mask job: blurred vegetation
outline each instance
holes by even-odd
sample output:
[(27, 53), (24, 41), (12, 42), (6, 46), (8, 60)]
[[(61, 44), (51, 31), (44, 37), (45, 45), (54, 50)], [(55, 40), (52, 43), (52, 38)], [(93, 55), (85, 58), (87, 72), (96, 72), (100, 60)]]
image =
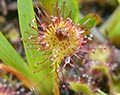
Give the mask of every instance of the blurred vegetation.
[[(120, 49), (120, 12), (119, 14), (120, 8), (120, 0), (70, 0), (66, 0), (65, 14), (67, 16), (69, 10), (72, 10), (72, 14), (71, 17), (75, 23), (83, 24), (84, 20), (91, 17), (90, 15), (85, 17), (85, 18), (80, 20), (83, 16), (90, 13), (94, 13), (99, 15), (101, 19), (101, 23), (96, 27), (89, 31), (94, 35), (93, 40), (90, 47), (96, 47), (94, 53), (91, 53), (86, 56), (94, 61), (87, 62), (84, 66), (80, 59), (75, 61), (79, 63), (80, 71), (75, 68), (71, 68), (68, 66), (64, 73), (66, 75), (64, 85), (60, 85), (60, 91), (61, 95), (84, 95), (82, 94), (89, 95), (119, 95), (120, 93), (120, 52), (119, 47)], [(31, 51), (27, 50), (27, 46), (24, 45), (25, 49), (24, 51), (23, 45), (20, 41), (21, 37), (27, 38), (25, 33), (20, 34), (20, 32), (29, 31), (36, 33), (29, 26), (29, 25), (34, 17), (32, 6), (32, 2), (29, 0), (18, 0), (18, 2), (15, 0), (1, 0), (0, 3), (0, 60), (0, 75), (1, 75), (0, 79), (5, 79), (9, 80), (11, 77), (6, 77), (7, 73), (3, 71), (5, 70), (12, 73), (18, 77), (14, 79), (16, 80), (18, 78), (23, 82), (22, 86), (24, 87), (24, 85), (32, 89), (31, 95), (33, 94), (38, 95), (39, 91), (44, 95), (53, 95), (52, 91), (53, 87), (51, 82), (53, 76), (51, 76), (46, 79), (41, 84), (40, 80), (44, 78), (50, 71), (51, 73), (51, 68), (41, 72), (34, 74), (31, 72), (35, 69), (38, 69), (44, 67), (42, 66), (35, 67), (35, 62), (41, 62), (46, 57), (40, 57), (30, 58), (33, 54), (38, 56), (41, 52), (38, 54), (33, 50)], [(50, 15), (54, 14), (54, 9), (51, 5), (56, 3), (56, 0), (33, 0), (34, 10), (37, 3), (42, 2), (43, 7)], [(94, 18), (83, 26), (89, 30), (96, 25)], [(21, 21), (18, 21), (18, 8), (20, 13), (19, 14)], [(59, 1), (59, 5), (61, 8), (63, 0)], [(34, 92), (32, 87), (36, 87)], [(0, 86), (3, 82), (0, 80)], [(22, 2), (23, 4), (26, 7), (22, 7)], [(88, 26), (93, 22), (92, 26)], [(49, 63), (43, 66), (50, 65)], [(25, 88), (27, 93), (28, 88)], [(3, 65), (6, 63), (7, 67)], [(15, 81), (15, 85), (16, 84), (19, 83)], [(11, 42), (12, 46), (8, 43)], [(20, 27), (18, 26), (20, 22)], [(17, 52), (14, 50), (16, 48)], [(7, 95), (9, 94), (4, 94)], [(23, 94), (18, 94), (21, 95)]]

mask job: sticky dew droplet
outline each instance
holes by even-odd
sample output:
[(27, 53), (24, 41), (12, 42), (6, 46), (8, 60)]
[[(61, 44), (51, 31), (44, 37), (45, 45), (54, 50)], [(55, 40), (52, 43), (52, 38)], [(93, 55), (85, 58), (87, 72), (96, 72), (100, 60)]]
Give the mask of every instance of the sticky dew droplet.
[(30, 91), (34, 91), (34, 87), (32, 87), (31, 86)]

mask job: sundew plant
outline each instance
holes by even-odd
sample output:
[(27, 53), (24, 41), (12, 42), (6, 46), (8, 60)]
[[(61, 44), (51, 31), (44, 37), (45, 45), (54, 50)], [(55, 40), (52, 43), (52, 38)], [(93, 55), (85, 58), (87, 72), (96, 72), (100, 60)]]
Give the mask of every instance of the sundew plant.
[[(49, 9), (48, 10), (48, 6), (44, 6), (45, 2), (46, 1), (42, 0), (40, 4), (36, 4), (35, 11), (34, 13), (33, 7), (32, 0), (18, 0), (18, 10), (20, 29), (24, 46), (27, 62), (24, 61), (12, 47), (5, 38), (1, 32), (0, 35), (0, 46), (1, 44), (0, 50), (0, 54), (1, 52), (0, 59), (6, 64), (0, 64), (0, 68), (12, 73), (18, 77), (27, 87), (33, 90), (41, 95), (53, 95), (60, 95), (60, 85), (61, 80), (63, 81), (64, 72), (63, 72), (66, 66), (66, 65), (70, 65), (72, 69), (73, 68), (77, 66), (78, 67), (77, 63), (74, 59), (83, 59), (87, 60), (84, 55), (81, 55), (81, 53), (88, 53), (93, 52), (93, 48), (89, 47), (89, 44), (92, 40), (93, 35), (92, 34), (92, 33), (88, 31), (93, 27), (100, 22), (100, 21), (99, 17), (95, 14), (91, 13), (81, 19), (80, 20), (80, 15), (77, 3), (75, 0), (68, 1), (70, 0), (63, 1), (61, 0), (50, 0), (50, 5), (48, 5), (53, 7)], [(91, 91), (90, 90), (89, 86), (88, 86), (84, 84), (80, 87), (84, 89), (80, 91), (87, 93), (87, 95), (93, 95)], [(54, 12), (48, 12), (52, 10)], [(73, 89), (74, 84), (72, 84)]]

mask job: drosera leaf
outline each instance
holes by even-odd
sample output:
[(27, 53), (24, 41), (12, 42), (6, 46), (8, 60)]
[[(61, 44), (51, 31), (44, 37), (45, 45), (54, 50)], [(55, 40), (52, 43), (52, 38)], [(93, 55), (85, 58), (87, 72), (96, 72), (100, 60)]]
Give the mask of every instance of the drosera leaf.
[(76, 92), (79, 93), (84, 93), (86, 95), (94, 95), (94, 94), (91, 90), (89, 86), (87, 84), (83, 84), (76, 82), (70, 82), (70, 88)]
[(91, 13), (87, 15), (81, 19), (80, 18), (79, 24), (84, 28), (88, 30), (89, 30), (95, 26), (100, 23), (100, 19), (99, 16), (93, 13)]
[(113, 94), (113, 81), (111, 75), (111, 74), (108, 67), (104, 64), (102, 66), (102, 64), (99, 66), (93, 66), (92, 69), (94, 70), (98, 70), (102, 71), (103, 75), (105, 75), (108, 79), (109, 90), (109, 94), (111, 95), (112, 92)]
[[(96, 53), (91, 52), (93, 53), (89, 53), (90, 59), (101, 62), (101, 63), (105, 63), (109, 58), (111, 56), (111, 52), (110, 48), (106, 45), (95, 45), (95, 49), (96, 48), (94, 52)], [(101, 49), (101, 47), (102, 47), (102, 48)]]
[(92, 69), (96, 69), (101, 71), (105, 74), (109, 73), (108, 72), (108, 70), (106, 66), (104, 65), (100, 65), (102, 66), (93, 66)]
[(22, 58), (15, 50), (10, 44), (1, 32), (0, 33), (0, 58), (3, 62), (9, 66), (10, 66), (23, 74), (23, 75), (28, 76), (29, 76), (29, 69), (27, 65)]

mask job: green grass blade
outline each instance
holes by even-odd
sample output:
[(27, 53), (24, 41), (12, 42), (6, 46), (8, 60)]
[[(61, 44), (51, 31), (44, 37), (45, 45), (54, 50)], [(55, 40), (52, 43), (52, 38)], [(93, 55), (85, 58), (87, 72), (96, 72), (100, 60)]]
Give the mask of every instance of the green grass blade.
[(118, 48), (120, 48), (120, 4), (109, 18), (100, 28), (100, 30), (104, 36), (110, 40), (110, 42)]
[[(34, 12), (32, 2), (32, 0), (18, 0), (18, 8), (19, 20), (20, 28), (23, 40), (24, 39), (28, 39), (29, 36), (32, 36), (26, 33), (23, 32), (37, 33), (35, 32), (37, 31), (33, 31), (33, 29), (29, 27), (29, 24), (31, 24), (33, 19), (36, 18), (34, 16)], [(28, 63), (29, 64), (31, 68), (35, 65), (35, 61), (36, 62), (41, 59), (38, 59), (38, 57), (35, 57), (34, 59), (31, 57), (35, 55), (38, 56), (38, 52), (37, 52), (33, 50), (27, 50), (27, 45), (29, 41), (28, 42), (24, 42), (24, 46), (27, 59)]]
[[(52, 5), (52, 4), (56, 2), (56, 0), (37, 0), (41, 3), (42, 3), (43, 6), (45, 10), (46, 10), (49, 15), (53, 15), (54, 11)], [(46, 4), (46, 2), (47, 2), (47, 3)], [(49, 9), (49, 10), (48, 11), (48, 9)]]
[(104, 92), (98, 89), (97, 91), (99, 94), (100, 95), (109, 95)]
[(1, 32), (0, 33), (0, 59), (6, 64), (10, 66), (20, 72), (26, 76), (30, 75), (28, 74), (29, 70), (29, 69), (27, 65), (21, 57), (10, 44)]
[(82, 28), (90, 29), (97, 25), (100, 21), (99, 15), (98, 17), (96, 14), (92, 13), (87, 15), (86, 16), (79, 20), (79, 24), (82, 26), (84, 27)]
[[(66, 5), (65, 3), (64, 12), (64, 16), (67, 17), (68, 17), (70, 11), (72, 10), (72, 12), (70, 18), (76, 23), (79, 21), (80, 15), (78, 4), (76, 0), (62, 0), (58, 0), (58, 6), (61, 8), (61, 13), (62, 15), (63, 7), (63, 2), (65, 1)], [(52, 7), (52, 4), (56, 5), (56, 2), (57, 0), (39, 0), (43, 5), (49, 14), (52, 15), (54, 14), (54, 16), (56, 12), (55, 8)]]
[(66, 18), (68, 16), (70, 11), (72, 11), (70, 18), (76, 23), (79, 21), (80, 17), (80, 13), (77, 1), (76, 0), (58, 0), (59, 2), (59, 7), (62, 8), (63, 6), (63, 2), (65, 1), (66, 3), (64, 10), (64, 14)]
[[(29, 26), (30, 23), (32, 23), (32, 21), (35, 17), (34, 16), (34, 12), (32, 2), (32, 0), (18, 0), (18, 8), (19, 20), (20, 28), (23, 40), (24, 39), (28, 38), (26, 39), (28, 39), (29, 35), (30, 37), (31, 35), (24, 33), (26, 31), (30, 33), (34, 33), (32, 34), (38, 33), (36, 32), (31, 28)], [(36, 88), (40, 88), (41, 95), (51, 95), (53, 93), (52, 90), (53, 87), (52, 86), (53, 83), (52, 78), (52, 74), (48, 77), (42, 82), (39, 82), (43, 79), (50, 73), (52, 69), (47, 69), (46, 67), (46, 69), (37, 73), (33, 74), (33, 79), (36, 83), (37, 84), (35, 88), (38, 87)], [(35, 67), (35, 63), (37, 62), (41, 62), (47, 57), (45, 56), (40, 56), (41, 52), (39, 52), (36, 50), (27, 50), (27, 44), (29, 44), (29, 41), (25, 41), (24, 44), (25, 51), (28, 63), (31, 69), (31, 72), (36, 69), (42, 68), (43, 67), (43, 65), (38, 66)], [(45, 66), (49, 64), (44, 64), (44, 65)], [(32, 57), (33, 55), (34, 57), (34, 58)]]

